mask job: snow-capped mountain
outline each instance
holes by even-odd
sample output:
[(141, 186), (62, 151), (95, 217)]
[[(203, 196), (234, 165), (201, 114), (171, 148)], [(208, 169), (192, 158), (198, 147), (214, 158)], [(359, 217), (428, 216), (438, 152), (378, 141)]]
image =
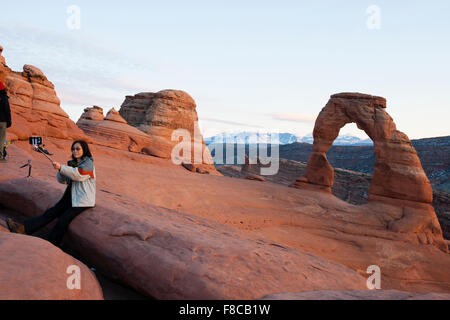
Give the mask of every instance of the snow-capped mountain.
[[(248, 144), (267, 143), (271, 143), (283, 145), (295, 143), (296, 142), (313, 144), (314, 139), (312, 133), (302, 137), (289, 133), (272, 133), (268, 132), (264, 133), (258, 132), (235, 132), (231, 133), (225, 132), (214, 136), (205, 138), (205, 143), (208, 145), (212, 143), (225, 143)], [(369, 139), (364, 140), (346, 133), (345, 135), (340, 136), (335, 140), (334, 145), (340, 146), (344, 145), (359, 146), (373, 145), (373, 142)]]
[(283, 145), (288, 144), (294, 143), (298, 141), (299, 137), (293, 134), (287, 133), (276, 133), (246, 132), (241, 132), (227, 133), (226, 132), (210, 137), (204, 139), (206, 144), (208, 145), (212, 143), (226, 143), (247, 144), (270, 143)]
[[(349, 134), (339, 136), (334, 142), (333, 145), (338, 146), (368, 146), (373, 145), (373, 143), (371, 139), (367, 139), (363, 140), (358, 137), (353, 136)], [(313, 144), (314, 140), (312, 133), (307, 135), (299, 139), (297, 142)]]

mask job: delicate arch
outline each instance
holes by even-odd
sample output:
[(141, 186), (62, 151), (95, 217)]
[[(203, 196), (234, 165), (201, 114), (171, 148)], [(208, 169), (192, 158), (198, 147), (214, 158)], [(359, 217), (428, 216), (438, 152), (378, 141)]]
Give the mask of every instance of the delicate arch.
[(432, 190), (431, 185), (423, 169), (416, 152), (407, 135), (397, 130), (394, 121), (385, 110), (387, 102), (385, 98), (357, 93), (341, 93), (332, 96), (317, 118), (314, 130), (314, 140), (313, 151), (309, 158), (306, 175), (295, 182), (293, 187), (300, 187), (306, 183), (317, 187), (331, 193), (334, 177), (334, 170), (328, 161), (326, 154), (339, 134), (340, 129), (348, 123), (354, 123), (370, 137), (374, 143), (374, 151), (376, 162), (374, 167), (373, 178), (369, 193), (369, 199), (374, 199), (380, 196), (384, 197), (428, 203), (432, 202)]

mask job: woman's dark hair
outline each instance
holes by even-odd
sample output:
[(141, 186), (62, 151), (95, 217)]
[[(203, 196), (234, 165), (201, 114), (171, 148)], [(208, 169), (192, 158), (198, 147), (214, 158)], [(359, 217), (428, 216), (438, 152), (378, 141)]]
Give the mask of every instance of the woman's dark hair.
[[(83, 157), (90, 157), (93, 161), (93, 157), (90, 151), (88, 144), (83, 140), (78, 140), (72, 143), (71, 151), (77, 143), (81, 145), (83, 152)], [(72, 159), (75, 160), (76, 160), (73, 155), (72, 153)]]

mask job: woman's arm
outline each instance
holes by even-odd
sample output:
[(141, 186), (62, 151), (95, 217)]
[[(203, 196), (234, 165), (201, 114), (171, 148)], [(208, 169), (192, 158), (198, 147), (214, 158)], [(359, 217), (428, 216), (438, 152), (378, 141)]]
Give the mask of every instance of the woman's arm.
[(70, 179), (62, 175), (61, 175), (60, 171), (57, 171), (57, 176), (56, 174), (57, 180), (58, 182), (62, 184), (68, 184), (70, 181)]
[(94, 171), (94, 166), (92, 160), (89, 159), (85, 161), (78, 167), (76, 168), (69, 167), (71, 166), (62, 165), (60, 170), (61, 174), (70, 179), (74, 181), (85, 181), (91, 178), (95, 178)]

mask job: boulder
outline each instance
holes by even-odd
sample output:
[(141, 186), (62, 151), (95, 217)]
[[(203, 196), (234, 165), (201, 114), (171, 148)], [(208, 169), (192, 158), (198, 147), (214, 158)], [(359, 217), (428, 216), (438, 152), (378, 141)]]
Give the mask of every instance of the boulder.
[(12, 115), (12, 127), (7, 131), (15, 135), (21, 140), (26, 140), (33, 135), (75, 140), (79, 139), (90, 140), (75, 124), (68, 116), (60, 106), (60, 101), (56, 94), (54, 86), (46, 77), (42, 71), (36, 67), (29, 65), (25, 65), (22, 72), (15, 72), (8, 68), (3, 59), (0, 62), (0, 81), (4, 82), (7, 89)]
[(262, 177), (258, 175), (252, 174), (250, 174), (246, 176), (245, 179), (258, 181), (263, 182), (267, 182), (265, 181), (267, 180)]
[[(38, 238), (4, 232), (0, 232), (0, 281), (1, 285), (0, 300), (102, 300), (104, 295), (94, 273), (83, 263), (68, 255), (47, 241)], [(71, 288), (67, 285), (74, 285), (70, 278), (74, 274), (74, 269), (69, 268), (74, 265), (80, 272), (80, 288)]]
[(170, 159), (170, 157), (165, 153), (158, 149), (156, 149), (152, 147), (146, 147), (142, 149), (142, 153), (152, 156), (165, 159)]
[(77, 123), (78, 127), (82, 129), (88, 136), (92, 138), (94, 144), (108, 146), (112, 148), (134, 152), (140, 152), (152, 142), (149, 136), (141, 131), (127, 124), (127, 123), (114, 108), (109, 111), (106, 117), (103, 116), (103, 109), (97, 106), (90, 108), (86, 108)]
[(107, 114), (107, 115), (104, 120), (116, 122), (124, 124), (128, 124), (127, 123), (113, 107)]
[[(157, 93), (140, 93), (134, 96), (127, 96), (120, 109), (120, 115), (131, 125), (148, 134), (151, 139), (150, 148), (158, 150), (165, 155), (164, 158), (172, 158), (172, 152), (175, 146), (182, 142), (190, 144), (185, 148), (189, 154), (176, 153), (176, 156), (182, 159), (183, 163), (193, 164), (197, 167), (201, 167), (212, 174), (221, 175), (216, 170), (210, 153), (205, 143), (198, 124), (198, 116), (196, 110), (196, 104), (192, 97), (184, 91), (170, 90), (164, 90)], [(172, 140), (172, 136), (175, 130), (185, 129), (182, 133), (188, 135)]]
[(94, 107), (84, 109), (84, 113), (81, 116), (79, 121), (83, 119), (84, 120), (100, 121), (104, 120), (104, 117), (103, 110), (101, 107), (97, 106), (92, 106)]

